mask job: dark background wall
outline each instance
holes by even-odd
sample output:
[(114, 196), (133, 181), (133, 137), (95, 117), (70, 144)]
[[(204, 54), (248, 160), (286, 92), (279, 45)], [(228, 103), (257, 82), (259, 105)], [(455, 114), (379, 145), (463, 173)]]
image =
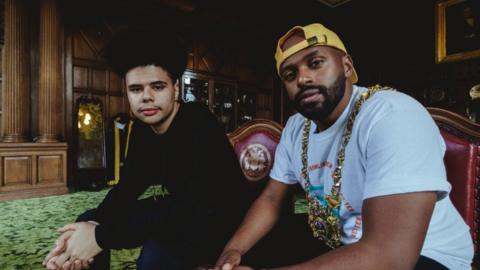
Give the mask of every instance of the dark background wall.
[[(328, 7), (314, 0), (280, 1), (229, 1), (207, 0), (202, 1), (174, 0), (123, 0), (105, 1), (68, 1), (66, 5), (67, 17), (70, 21), (89, 23), (107, 18), (110, 22), (121, 22), (125, 24), (147, 24), (173, 28), (187, 37), (186, 42), (201, 41), (204, 47), (211, 47), (212, 54), (222, 55), (215, 73), (244, 77), (248, 80), (252, 80), (273, 89), (274, 98), (280, 86), (275, 74), (273, 55), (277, 38), (292, 26), (314, 22), (322, 22), (340, 35), (352, 56), (360, 78), (359, 85), (370, 85), (378, 83), (395, 87), (412, 95), (427, 106), (438, 106), (464, 114), (466, 104), (469, 100), (468, 91), (474, 85), (480, 82), (480, 61), (475, 59), (438, 64), (435, 63), (435, 6), (438, 1), (430, 0), (381, 1), (377, 0), (354, 0), (335, 8)], [(240, 75), (237, 69), (227, 69), (225, 62), (241, 67)], [(253, 79), (244, 74), (249, 72), (258, 76)], [(275, 104), (279, 104), (279, 98), (275, 97)]]
[[(173, 29), (183, 41), (190, 54), (188, 67), (195, 72), (207, 73), (217, 77), (232, 79), (238, 85), (238, 89), (247, 88), (256, 95), (256, 117), (272, 118), (282, 124), (289, 112), (288, 103), (282, 95), (282, 87), (275, 70), (274, 53), (277, 39), (293, 26), (321, 22), (339, 34), (352, 57), (359, 76), (359, 85), (368, 86), (375, 84), (390, 85), (413, 96), (426, 106), (442, 107), (465, 115), (467, 105), (470, 99), (468, 93), (472, 86), (480, 83), (480, 58), (437, 64), (435, 60), (435, 8), (440, 2), (436, 0), (354, 0), (333, 9), (315, 0), (275, 1), (247, 0), (238, 1), (216, 0), (60, 0), (65, 41), (65, 113), (64, 138), (69, 144), (69, 172), (75, 172), (76, 157), (75, 112), (77, 97), (89, 95), (100, 99), (103, 105), (105, 122), (120, 112), (128, 112), (128, 105), (124, 97), (121, 78), (116, 77), (108, 69), (103, 58), (103, 48), (114, 33), (124, 27), (143, 25)], [(38, 56), (39, 2), (35, 0), (25, 0), (29, 4), (31, 29), (32, 97), (31, 120), (33, 127), (37, 126)], [(37, 135), (35, 127), (31, 133)], [(76, 181), (76, 176), (68, 178)], [(4, 1), (0, 0), (0, 9)]]
[[(480, 63), (479, 58), (440, 64), (435, 63), (435, 5), (441, 1), (430, 0), (412, 1), (414, 0), (398, 1), (353, 0), (348, 3), (332, 9), (312, 0), (310, 4), (304, 3), (302, 7), (287, 8), (280, 14), (276, 14), (270, 22), (268, 28), (272, 29), (272, 36), (278, 37), (291, 26), (298, 24), (307, 24), (313, 22), (321, 22), (339, 34), (353, 58), (360, 79), (358, 84), (367, 86), (375, 84), (390, 85), (412, 95), (426, 106), (435, 106), (445, 108), (463, 114), (470, 99), (468, 93), (472, 86), (480, 83)], [(275, 44), (270, 44), (273, 49)]]
[(354, 1), (335, 10), (336, 14), (333, 25), (338, 26), (353, 57), (360, 76), (360, 84), (367, 85), (378, 83), (394, 86), (412, 95), (427, 106), (436, 106), (446, 108), (464, 114), (466, 104), (470, 99), (468, 95), (470, 88), (480, 82), (480, 61), (477, 59), (435, 64), (435, 6), (438, 1), (429, 0), (415, 1), (366, 1)]

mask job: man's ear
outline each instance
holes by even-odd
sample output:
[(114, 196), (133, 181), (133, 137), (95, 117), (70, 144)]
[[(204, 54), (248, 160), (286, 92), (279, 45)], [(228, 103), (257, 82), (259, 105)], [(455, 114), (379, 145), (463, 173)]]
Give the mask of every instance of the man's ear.
[(343, 60), (344, 72), (345, 77), (350, 78), (353, 74), (353, 61), (350, 55), (346, 54), (343, 56)]

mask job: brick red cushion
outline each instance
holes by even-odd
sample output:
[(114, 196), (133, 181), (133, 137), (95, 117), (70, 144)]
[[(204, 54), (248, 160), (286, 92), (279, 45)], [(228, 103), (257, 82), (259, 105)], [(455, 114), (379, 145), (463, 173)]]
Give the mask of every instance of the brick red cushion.
[[(450, 196), (453, 203), (470, 228), (475, 228), (474, 224), (475, 190), (476, 178), (479, 161), (478, 159), (479, 151), (478, 147), (464, 139), (442, 130), (441, 133), (445, 141), (447, 148), (444, 160), (447, 172), (448, 179), (452, 185), (452, 191)], [(472, 237), (474, 237), (474, 232), (472, 229)]]

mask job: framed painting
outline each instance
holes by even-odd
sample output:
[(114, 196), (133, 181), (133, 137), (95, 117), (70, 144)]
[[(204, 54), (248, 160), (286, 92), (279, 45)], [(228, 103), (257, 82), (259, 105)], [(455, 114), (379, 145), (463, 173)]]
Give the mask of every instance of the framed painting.
[(480, 11), (479, 7), (480, 1), (476, 0), (443, 0), (436, 3), (435, 11), (436, 19), (436, 63), (464, 60), (472, 58), (480, 57)]

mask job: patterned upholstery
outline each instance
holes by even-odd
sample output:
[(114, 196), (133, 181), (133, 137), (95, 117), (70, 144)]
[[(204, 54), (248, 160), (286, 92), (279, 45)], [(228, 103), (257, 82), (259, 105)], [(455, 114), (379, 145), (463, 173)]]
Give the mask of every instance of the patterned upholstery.
[(480, 246), (479, 239), (480, 207), (479, 203), (480, 189), (480, 125), (473, 122), (464, 117), (449, 111), (437, 108), (427, 108), (439, 127), (442, 135), (446, 143), (447, 148), (444, 160), (447, 172), (447, 176), (452, 185), (452, 191), (450, 196), (453, 203), (471, 229), (471, 232), (475, 247), (475, 252), (474, 265), (478, 265)]
[(269, 178), (269, 172), (272, 167), (275, 155), (275, 151), (280, 139), (282, 128), (279, 124), (273, 121), (265, 119), (256, 119), (245, 123), (233, 132), (228, 134), (229, 139), (233, 146), (239, 160), (242, 170), (252, 189), (253, 197), (259, 194)]

